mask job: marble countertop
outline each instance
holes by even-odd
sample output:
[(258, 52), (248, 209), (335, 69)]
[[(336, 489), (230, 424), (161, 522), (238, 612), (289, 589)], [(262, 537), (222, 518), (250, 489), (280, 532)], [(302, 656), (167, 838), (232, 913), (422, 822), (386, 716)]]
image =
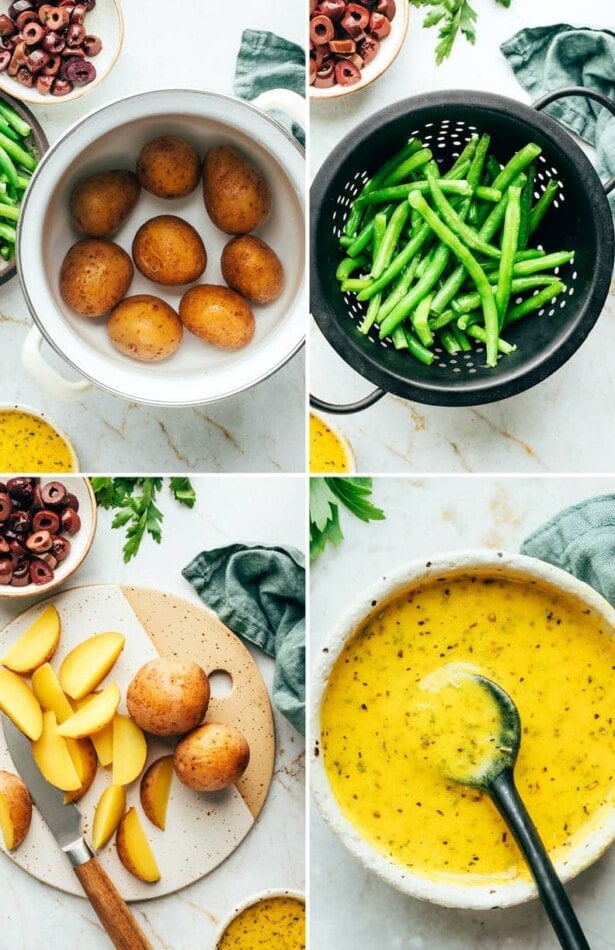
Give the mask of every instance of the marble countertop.
[[(145, 538), (138, 554), (127, 566), (122, 563), (123, 530), (110, 530), (111, 514), (101, 511), (95, 540), (86, 561), (66, 586), (116, 582), (161, 588), (197, 604), (202, 603), (179, 571), (201, 550), (236, 542), (293, 545), (303, 550), (305, 532), (303, 479), (290, 477), (281, 479), (230, 476), (226, 479), (201, 477), (194, 478), (198, 505), (192, 510), (179, 507), (165, 489), (159, 497), (165, 516), (161, 546)], [(156, 950), (190, 950), (211, 948), (219, 924), (240, 902), (268, 888), (304, 889), (305, 815), (304, 740), (274, 709), (277, 746), (273, 780), (264, 809), (246, 839), (230, 857), (206, 877), (175, 894), (131, 907)], [(111, 944), (86, 900), (61, 893), (27, 875), (0, 850), (0, 947), (15, 950), (108, 948)], [(271, 692), (273, 661), (256, 648), (249, 647)], [(37, 598), (28, 599), (20, 606), (8, 605), (0, 597), (0, 627)]]
[[(339, 549), (330, 549), (313, 565), (311, 577), (311, 653), (315, 656), (326, 632), (349, 604), (392, 568), (417, 558), (430, 557), (440, 552), (481, 547), (517, 552), (524, 537), (565, 506), (615, 489), (614, 478), (457, 477), (375, 479), (373, 501), (386, 512), (386, 520), (366, 525), (349, 516), (342, 519), (345, 540)], [(365, 950), (472, 950), (502, 948), (509, 950), (555, 950), (558, 944), (538, 902), (485, 913), (442, 908), (412, 899), (392, 889), (362, 869), (324, 823), (315, 804), (311, 805), (310, 917), (314, 948), (329, 947), (346, 950), (359, 946)], [(584, 926), (592, 950), (608, 950), (614, 946), (615, 918), (612, 896), (615, 885), (615, 848), (566, 887)]]
[[(499, 403), (476, 408), (443, 408), (420, 405), (389, 395), (370, 409), (353, 416), (331, 418), (332, 423), (346, 435), (354, 448), (359, 470), (375, 472), (481, 472), (610, 471), (615, 464), (615, 442), (596, 438), (594, 433), (610, 429), (611, 408), (615, 401), (615, 380), (608, 357), (615, 345), (615, 282), (602, 315), (587, 340), (565, 366), (533, 390)], [(500, 44), (521, 28), (555, 22), (606, 28), (614, 25), (612, 0), (587, 0), (581, 7), (576, 0), (561, 0), (556, 4), (537, 3), (533, 0), (513, 0), (509, 10), (489, 0), (473, 4), (478, 15), (475, 47), (458, 38), (451, 57), (437, 68), (433, 53), (437, 31), (421, 29), (424, 12), (411, 7), (409, 32), (403, 49), (385, 75), (366, 89), (337, 100), (311, 102), (311, 170), (314, 175), (332, 149), (345, 134), (375, 112), (405, 97), (430, 91), (460, 88), (485, 90), (529, 101), (498, 49)], [(312, 321), (310, 336), (310, 390), (329, 402), (351, 402), (371, 392), (373, 385), (353, 371), (334, 351)]]
[[(305, 462), (304, 415), (304, 357), (301, 351), (274, 376), (248, 391), (209, 406), (177, 409), (140, 406), (93, 388), (77, 402), (57, 403), (26, 375), (21, 365), (21, 347), (31, 320), (17, 277), (0, 289), (0, 328), (1, 354), (0, 403), (19, 403), (47, 413), (75, 442), (83, 471), (303, 471)], [(244, 28), (270, 30), (302, 44), (305, 25), (302, 4), (263, 0), (256, 5), (249, 0), (234, 0), (232, 16), (206, 13), (207, 6), (198, 0), (181, 0), (181, 14), (170, 18), (167, 0), (149, 0), (145, 16), (139, 0), (124, 0), (125, 36), (123, 50), (112, 72), (98, 87), (76, 102), (33, 108), (51, 143), (84, 115), (119, 97), (142, 91), (169, 87), (200, 88), (231, 95), (235, 62)], [(61, 367), (68, 379), (76, 376), (45, 344), (44, 352), (53, 366)]]

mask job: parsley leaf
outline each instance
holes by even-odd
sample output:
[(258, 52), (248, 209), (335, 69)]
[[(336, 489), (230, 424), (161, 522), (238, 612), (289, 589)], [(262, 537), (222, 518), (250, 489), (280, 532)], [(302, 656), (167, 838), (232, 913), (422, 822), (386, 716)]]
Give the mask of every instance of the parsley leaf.
[(176, 500), (181, 504), (190, 508), (194, 507), (196, 500), (196, 494), (190, 480), (186, 477), (170, 477), (170, 489)]
[(344, 538), (339, 519), (339, 502), (357, 517), (366, 522), (373, 520), (381, 520), (385, 518), (383, 511), (373, 505), (369, 499), (372, 489), (372, 478), (348, 477), (311, 477), (310, 482), (310, 556), (312, 561), (323, 553), (328, 542), (338, 547)]
[[(423, 22), (423, 27), (427, 28), (439, 25), (438, 40), (435, 51), (436, 64), (441, 64), (451, 53), (455, 41), (460, 32), (470, 43), (474, 44), (476, 37), (476, 26), (477, 14), (468, 0), (409, 0), (414, 6), (430, 8)], [(497, 0), (495, 1), (506, 8), (510, 7), (511, 0)]]

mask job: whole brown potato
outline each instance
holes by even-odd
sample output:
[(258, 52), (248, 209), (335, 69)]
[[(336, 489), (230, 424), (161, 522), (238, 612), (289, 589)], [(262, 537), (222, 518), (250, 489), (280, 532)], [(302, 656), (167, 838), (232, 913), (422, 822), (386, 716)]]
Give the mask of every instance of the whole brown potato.
[(1, 769), (0, 774), (0, 799), (3, 805), (4, 819), (0, 824), (0, 828), (2, 832), (7, 850), (13, 850), (19, 847), (27, 835), (30, 826), (32, 813), (32, 803), (28, 789), (20, 777), (13, 773)]
[(73, 189), (70, 199), (70, 210), (72, 223), (79, 232), (92, 237), (108, 237), (119, 229), (137, 203), (141, 189), (136, 176), (133, 172), (121, 169), (115, 169), (92, 175), (78, 182)]
[(251, 341), (255, 329), (255, 321), (251, 310), (244, 298), (229, 288), (217, 285), (198, 285), (189, 289), (180, 300), (179, 316), (186, 329), (207, 342), (222, 348), (240, 348)]
[(271, 211), (271, 192), (268, 184), (258, 169), (243, 155), (236, 149), (230, 146), (216, 146), (207, 151), (203, 166), (203, 192), (206, 208), (214, 224), (222, 230), (230, 234), (243, 234), (254, 230), (264, 223)]
[(178, 315), (168, 303), (154, 295), (140, 294), (124, 298), (112, 312), (107, 323), (108, 336), (113, 344), (119, 351), (132, 358), (143, 361), (155, 361), (164, 359), (173, 354), (180, 344), (183, 334), (183, 328)]
[(95, 318), (109, 313), (126, 294), (132, 281), (134, 270), (130, 257), (120, 246), (105, 240), (93, 238), (79, 241), (70, 248), (63, 261), (60, 273), (60, 293), (65, 302), (76, 312), (84, 316)]
[(192, 731), (179, 742), (174, 752), (174, 767), (177, 775), (181, 782), (189, 787), (199, 791), (211, 792), (227, 787), (236, 783), (246, 770), (250, 759), (250, 749), (245, 736), (232, 724), (217, 722), (209, 722)]
[(203, 241), (197, 231), (187, 222), (177, 216), (169, 215), (160, 215), (145, 222), (138, 230), (133, 241), (132, 250), (135, 265), (144, 276), (157, 283), (168, 286), (186, 284), (198, 279), (206, 268), (207, 256)]
[(138, 180), (143, 188), (159, 197), (169, 199), (187, 196), (195, 189), (199, 181), (201, 172), (199, 155), (194, 147), (188, 142), (176, 136), (164, 135), (151, 140), (141, 150), (137, 159), (136, 168)]
[(229, 286), (250, 300), (259, 303), (268, 303), (277, 298), (282, 291), (284, 279), (283, 267), (277, 255), (270, 246), (254, 235), (239, 235), (229, 241), (223, 251), (221, 261), (222, 274)]
[(182, 661), (172, 656), (162, 656), (143, 665), (129, 684), (126, 700), (130, 716), (142, 729), (156, 735), (175, 735), (193, 730), (204, 718), (210, 700), (210, 688), (207, 676), (203, 669), (195, 663)]

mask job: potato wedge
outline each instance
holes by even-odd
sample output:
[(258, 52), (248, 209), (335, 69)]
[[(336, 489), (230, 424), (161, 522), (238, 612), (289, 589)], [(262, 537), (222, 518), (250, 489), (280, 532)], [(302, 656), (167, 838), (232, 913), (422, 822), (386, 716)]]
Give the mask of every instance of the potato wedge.
[(29, 792), (26, 786), (19, 776), (6, 771), (0, 771), (0, 827), (7, 850), (13, 850), (19, 847), (27, 835), (30, 826), (32, 813), (32, 804)]
[(78, 774), (81, 781), (80, 787), (73, 791), (65, 792), (64, 799), (65, 804), (79, 800), (88, 790), (95, 779), (98, 765), (98, 760), (93, 746), (89, 738), (67, 739), (68, 749)]
[(24, 633), (9, 649), (0, 662), (6, 667), (18, 673), (30, 674), (38, 667), (50, 660), (57, 648), (60, 638), (61, 624), (59, 615), (54, 605), (48, 605), (29, 628)]
[(119, 824), (116, 837), (116, 845), (119, 858), (128, 871), (141, 880), (154, 883), (161, 879), (160, 873), (149, 843), (141, 826), (138, 815), (134, 807), (131, 807), (122, 818)]
[(125, 637), (119, 632), (106, 632), (93, 636), (77, 645), (64, 659), (59, 669), (59, 681), (65, 693), (71, 698), (77, 700), (82, 698), (95, 689), (108, 673), (116, 661), (125, 644)]
[(140, 774), (145, 764), (147, 756), (147, 744), (142, 730), (129, 716), (121, 715), (116, 715), (113, 720), (113, 762), (112, 781), (114, 785), (127, 785), (134, 781)]
[(61, 723), (73, 715), (74, 709), (61, 687), (55, 671), (49, 663), (45, 663), (36, 669), (32, 675), (32, 689), (43, 710), (51, 710), (55, 712), (57, 721)]
[(58, 727), (58, 734), (66, 738), (71, 738), (75, 739), (87, 737), (97, 732), (113, 720), (121, 698), (120, 689), (114, 684), (110, 684), (95, 696)]
[(75, 791), (81, 787), (81, 780), (70, 753), (66, 740), (58, 734), (58, 729), (56, 717), (54, 711), (45, 711), (43, 715), (43, 727), (40, 737), (31, 745), (34, 758), (43, 775), (51, 784), (64, 791)]
[[(113, 722), (111, 721), (101, 729), (94, 733), (89, 737), (94, 747), (98, 761), (101, 766), (107, 766), (111, 764), (113, 756)], [(82, 698), (74, 704), (80, 709), (92, 700), (96, 694), (92, 694)]]
[(22, 678), (11, 670), (0, 668), (0, 708), (26, 736), (32, 740), (36, 740), (40, 737), (43, 727), (43, 715), (38, 699)]
[(102, 793), (95, 809), (92, 836), (94, 848), (98, 850), (104, 847), (116, 830), (123, 815), (126, 807), (126, 795), (123, 786), (110, 785)]
[(143, 810), (148, 819), (157, 827), (164, 831), (166, 824), (166, 816), (174, 770), (173, 765), (173, 756), (169, 755), (158, 759), (151, 764), (142, 778), (140, 788), (140, 799)]

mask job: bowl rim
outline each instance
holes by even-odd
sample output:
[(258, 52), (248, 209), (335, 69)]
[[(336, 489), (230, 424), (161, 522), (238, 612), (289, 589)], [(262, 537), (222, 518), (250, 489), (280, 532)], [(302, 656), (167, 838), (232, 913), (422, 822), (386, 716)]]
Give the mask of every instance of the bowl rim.
[[(461, 574), (474, 570), (493, 570), (505, 576), (527, 577), (550, 584), (596, 611), (608, 624), (615, 638), (615, 609), (593, 588), (562, 569), (541, 560), (524, 555), (483, 549), (467, 549), (440, 553), (431, 558), (420, 558), (393, 569), (352, 603), (327, 633), (312, 664), (312, 691), (310, 707), (310, 733), (312, 740), (310, 755), (311, 788), (320, 812), (326, 823), (363, 867), (397, 889), (413, 897), (442, 906), (465, 909), (486, 910), (518, 905), (538, 896), (534, 882), (516, 878), (484, 885), (437, 880), (406, 869), (374, 849), (343, 815), (328, 781), (320, 748), (320, 708), (330, 673), (344, 646), (370, 614), (408, 588), (432, 581), (444, 574)], [(563, 882), (570, 880), (597, 860), (615, 840), (615, 807), (602, 825), (588, 829), (587, 835), (561, 859), (555, 862), (556, 871)]]
[(215, 939), (212, 950), (218, 950), (220, 941), (231, 922), (245, 910), (260, 902), (269, 898), (282, 897), (289, 897), (301, 901), (305, 906), (307, 912), (307, 901), (306, 894), (302, 891), (292, 888), (267, 888), (243, 900), (229, 913), (225, 917), (216, 932)]
[(8, 403), (0, 403), (0, 413), (9, 411), (20, 412), (31, 416), (44, 422), (56, 431), (56, 432), (66, 443), (69, 449), (74, 466), (74, 470), (70, 472), (41, 472), (41, 476), (60, 475), (68, 477), (75, 475), (79, 475), (80, 467), (80, 460), (76, 449), (72, 440), (63, 429), (58, 426), (55, 421), (49, 417), (45, 411), (36, 409), (26, 404), (6, 402)]
[[(332, 431), (339, 440), (346, 454), (348, 462), (348, 468), (345, 472), (333, 471), (319, 471), (310, 469), (308, 474), (319, 475), (330, 475), (334, 476), (339, 474), (352, 475), (356, 474), (358, 470), (355, 454), (351, 444), (344, 432), (326, 418), (324, 414), (308, 406), (308, 423), (310, 415), (314, 417)], [(307, 435), (308, 447), (307, 458), (309, 466), (311, 451), (311, 440), (310, 433), (308, 430)], [(305, 429), (310, 429), (308, 425)]]
[[(382, 76), (394, 62), (401, 50), (407, 35), (410, 19), (409, 3), (405, 0), (401, 0), (397, 5), (396, 15), (392, 21), (391, 33), (385, 38), (384, 43), (388, 39), (394, 39), (389, 49), (388, 43), (383, 52), (382, 45), (372, 61), (375, 65), (374, 69), (370, 70), (371, 63), (367, 65), (367, 76), (365, 66), (360, 81), (350, 86), (342, 86), (337, 83), (331, 87), (320, 88), (312, 85), (308, 86), (310, 99), (314, 101), (337, 99), (366, 88)], [(400, 25), (398, 29), (397, 20)], [(381, 68), (377, 68), (381, 63)]]
[[(9, 600), (29, 598), (33, 600), (38, 599), (57, 589), (72, 577), (82, 564), (90, 550), (96, 533), (98, 517), (98, 509), (94, 492), (88, 477), (68, 474), (63, 477), (63, 485), (67, 479), (78, 479), (82, 482), (90, 507), (91, 522), (82, 547), (74, 563), (72, 563), (66, 573), (61, 576), (56, 575), (47, 585), (35, 585), (31, 584), (22, 588), (0, 587), (0, 600), (4, 599)], [(83, 519), (79, 534), (83, 529)]]
[(76, 101), (98, 86), (109, 74), (115, 66), (123, 45), (125, 30), (124, 17), (119, 0), (111, 0), (117, 17), (118, 25), (118, 39), (111, 59), (104, 72), (98, 73), (93, 81), (83, 86), (74, 88), (67, 96), (36, 95), (29, 95), (29, 88), (15, 81), (17, 89), (15, 94), (11, 93), (3, 83), (0, 87), (0, 93), (10, 95), (19, 101), (33, 105), (45, 106), (50, 105), (59, 105)]

